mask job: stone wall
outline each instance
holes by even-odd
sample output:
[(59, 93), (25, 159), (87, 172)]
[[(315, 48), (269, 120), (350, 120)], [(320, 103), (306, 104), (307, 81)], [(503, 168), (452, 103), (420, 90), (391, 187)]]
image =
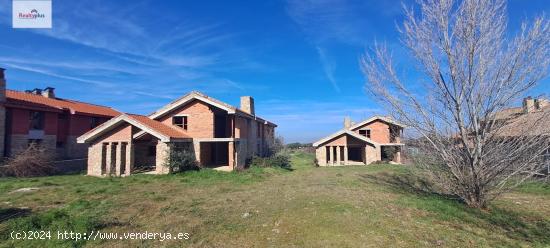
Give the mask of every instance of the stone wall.
[(167, 174), (169, 173), (169, 169), (166, 165), (166, 161), (170, 155), (170, 151), (169, 146), (167, 143), (162, 142), (158, 142), (157, 146), (156, 147), (156, 168), (155, 170), (156, 174)]
[(78, 136), (68, 136), (65, 143), (65, 147), (63, 149), (63, 157), (70, 159), (85, 158), (87, 155), (88, 148), (88, 144), (81, 144), (76, 142), (76, 140)]
[(319, 146), (321, 147), (317, 147), (315, 151), (316, 151), (316, 156), (317, 164), (320, 166), (326, 166), (326, 146)]
[[(29, 140), (28, 135), (16, 134), (12, 134), (14, 135), (10, 135), (10, 156), (16, 155), (26, 150), (29, 144)], [(40, 143), (40, 146), (54, 153), (55, 153), (56, 149), (56, 140), (57, 140), (55, 135), (44, 135)]]
[(102, 150), (103, 144), (99, 143), (92, 145), (88, 148), (87, 170), (87, 175), (94, 176), (101, 176), (102, 174), (101, 168), (103, 160), (102, 154)]

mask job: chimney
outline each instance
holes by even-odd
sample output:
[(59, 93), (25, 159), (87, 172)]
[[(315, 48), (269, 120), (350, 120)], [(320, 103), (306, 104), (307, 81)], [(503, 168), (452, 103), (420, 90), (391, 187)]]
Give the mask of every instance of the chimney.
[(538, 110), (540, 110), (550, 105), (550, 101), (546, 99), (541, 98), (537, 98), (536, 100), (535, 98), (535, 108)]
[(524, 113), (530, 113), (534, 111), (535, 109), (535, 100), (530, 96), (529, 96), (523, 100), (523, 107)]
[(38, 95), (42, 95), (42, 89), (36, 88), (32, 90), (29, 92), (32, 94)]
[(346, 116), (344, 119), (344, 129), (349, 130), (351, 126), (352, 125), (351, 120), (349, 116)]
[(6, 94), (5, 89), (6, 91), (6, 87), (5, 72), (4, 74), (5, 69), (1, 68), (0, 69), (0, 103), (2, 103), (4, 102), (6, 98)]
[(254, 103), (254, 99), (250, 96), (241, 96), (240, 103), (240, 109), (245, 112), (251, 115), (255, 115)]
[(4, 74), (5, 69), (1, 68), (0, 69), (0, 158), (4, 157), (6, 155), (5, 150), (5, 142), (6, 132), (5, 134), (6, 126), (6, 110), (4, 105), (6, 101), (6, 87), (5, 72)]
[(46, 87), (43, 91), (42, 89), (41, 95), (48, 98), (55, 98), (55, 94), (54, 92), (55, 88), (51, 87)]

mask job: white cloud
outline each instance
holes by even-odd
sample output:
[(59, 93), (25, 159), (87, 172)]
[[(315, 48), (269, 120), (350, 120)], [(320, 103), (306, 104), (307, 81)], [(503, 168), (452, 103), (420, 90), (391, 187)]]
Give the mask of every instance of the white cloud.
[(316, 47), (320, 60), (323, 66), (323, 69), (327, 78), (330, 82), (335, 90), (339, 93), (341, 92), (340, 88), (334, 76), (334, 75), (336, 68), (336, 63), (328, 58), (324, 50), (320, 47)]

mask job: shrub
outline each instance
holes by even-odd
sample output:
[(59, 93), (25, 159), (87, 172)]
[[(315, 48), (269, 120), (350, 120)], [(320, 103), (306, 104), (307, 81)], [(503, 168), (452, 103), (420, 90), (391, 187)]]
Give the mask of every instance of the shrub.
[(199, 169), (199, 165), (195, 158), (195, 154), (188, 150), (173, 150), (168, 157), (166, 161), (166, 166), (170, 168), (170, 173), (177, 173), (186, 171), (191, 170), (195, 170)]
[(279, 136), (273, 140), (273, 143), (269, 144), (266, 152), (265, 153), (266, 156), (273, 156), (278, 153), (285, 149), (284, 141), (283, 137)]
[(388, 147), (384, 147), (383, 152), (384, 157), (385, 155), (386, 160), (390, 161), (394, 159), (393, 158), (398, 150), (398, 148), (394, 146), (386, 146)]
[(14, 157), (7, 159), (5, 165), (0, 166), (0, 176), (23, 177), (46, 176), (55, 173), (55, 167), (52, 165), (53, 157), (50, 151), (47, 150), (43, 147), (35, 143), (31, 143), (28, 148)]
[(250, 167), (276, 167), (285, 168), (287, 169), (291, 167), (290, 158), (290, 156), (284, 153), (277, 153), (277, 154), (267, 157), (253, 157), (250, 162)]

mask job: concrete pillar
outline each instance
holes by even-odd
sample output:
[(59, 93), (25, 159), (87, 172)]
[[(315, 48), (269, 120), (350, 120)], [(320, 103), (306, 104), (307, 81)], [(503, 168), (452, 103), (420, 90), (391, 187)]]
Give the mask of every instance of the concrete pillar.
[(234, 142), (228, 142), (228, 164), (233, 170), (235, 167), (235, 155)]
[(112, 144), (110, 143), (106, 143), (105, 145), (104, 143), (105, 149), (105, 173), (106, 175), (110, 175), (111, 173), (111, 163), (115, 161), (112, 161)]
[(126, 147), (126, 161), (125, 165), (126, 167), (125, 171), (125, 175), (131, 175), (133, 169), (134, 163), (134, 149), (135, 149), (134, 145), (130, 142), (129, 142)]
[(331, 146), (327, 146), (329, 147), (328, 151), (329, 149), (329, 164), (333, 164), (334, 162), (334, 156), (333, 147)]
[(341, 146), (335, 146), (336, 152), (336, 164), (338, 164), (338, 166), (341, 162)]
[(120, 176), (121, 174), (121, 168), (123, 164), (122, 160), (124, 156), (122, 156), (122, 148), (123, 144), (120, 142), (115, 142), (113, 143), (116, 144), (115, 150), (116, 148), (114, 159), (115, 157), (115, 176)]
[(344, 165), (348, 165), (348, 146), (344, 146)]

